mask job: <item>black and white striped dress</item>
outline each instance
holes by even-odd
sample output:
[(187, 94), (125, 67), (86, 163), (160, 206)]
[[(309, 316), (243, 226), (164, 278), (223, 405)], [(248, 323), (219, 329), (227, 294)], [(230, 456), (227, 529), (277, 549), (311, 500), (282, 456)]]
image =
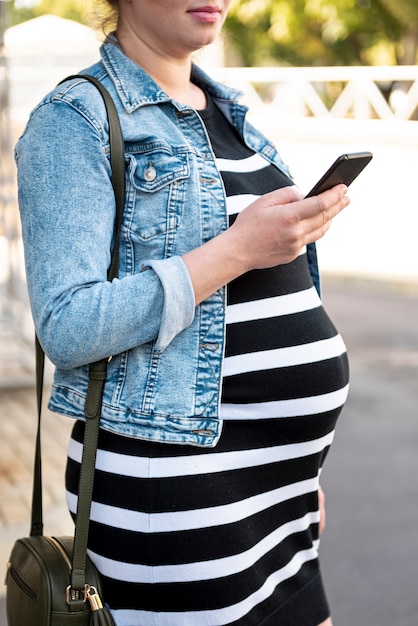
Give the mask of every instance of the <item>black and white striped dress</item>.
[[(293, 262), (270, 270), (250, 272), (228, 285), (227, 334), (221, 413), (225, 426), (219, 443), (214, 450), (154, 443), (131, 439), (102, 431), (99, 440), (88, 552), (103, 575), (105, 597), (119, 626), (317, 626), (329, 616), (318, 563), (318, 477), (334, 434), (335, 423), (347, 395), (348, 367), (344, 344), (321, 305), (308, 270), (305, 252)], [(256, 196), (291, 183), (282, 173), (246, 148), (216, 106), (212, 104), (202, 113), (225, 185), (230, 223)], [(70, 444), (66, 478), (69, 509), (75, 513), (77, 485), (82, 448), (83, 422), (76, 423)]]

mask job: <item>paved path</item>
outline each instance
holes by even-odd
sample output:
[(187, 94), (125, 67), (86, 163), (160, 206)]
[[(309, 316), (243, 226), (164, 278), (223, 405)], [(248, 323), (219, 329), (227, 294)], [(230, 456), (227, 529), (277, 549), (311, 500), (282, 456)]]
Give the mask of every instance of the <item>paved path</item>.
[[(322, 481), (327, 493), (328, 526), (321, 545), (323, 569), (336, 626), (418, 626), (418, 538), (418, 290), (401, 286), (329, 278), (324, 283), (324, 303), (347, 343), (351, 365), (351, 391), (348, 403), (340, 419), (335, 441), (324, 470)], [(16, 387), (16, 376), (13, 389), (0, 389), (0, 563), (6, 563), (12, 539), (28, 532), (35, 415), (34, 389)], [(44, 439), (45, 524), (47, 532), (67, 532), (71, 525), (63, 498), (63, 471), (70, 421), (46, 412), (44, 420)], [(5, 626), (4, 597), (0, 602), (0, 626)]]
[(418, 292), (399, 287), (388, 288), (384, 285), (338, 282), (325, 285), (324, 301), (331, 315), (346, 340), (351, 361), (351, 391), (347, 405), (341, 417), (334, 444), (325, 467), (322, 481), (328, 496), (328, 527), (321, 546), (324, 572), (336, 626), (418, 626), (418, 534)]

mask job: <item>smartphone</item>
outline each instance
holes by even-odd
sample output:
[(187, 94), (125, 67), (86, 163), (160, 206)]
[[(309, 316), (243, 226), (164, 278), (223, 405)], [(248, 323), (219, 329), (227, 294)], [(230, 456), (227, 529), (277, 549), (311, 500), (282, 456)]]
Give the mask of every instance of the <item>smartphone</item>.
[(317, 195), (337, 185), (342, 183), (349, 186), (371, 160), (373, 156), (371, 152), (359, 152), (357, 153), (351, 153), (340, 155), (328, 170), (305, 197), (309, 197)]

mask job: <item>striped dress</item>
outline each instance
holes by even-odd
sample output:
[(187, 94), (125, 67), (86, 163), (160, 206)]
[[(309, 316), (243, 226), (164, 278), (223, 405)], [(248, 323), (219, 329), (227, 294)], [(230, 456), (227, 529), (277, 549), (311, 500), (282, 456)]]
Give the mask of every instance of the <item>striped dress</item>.
[[(213, 449), (139, 441), (101, 430), (97, 458), (88, 552), (103, 576), (104, 595), (118, 626), (316, 626), (330, 616), (318, 563), (318, 484), (320, 471), (333, 437), (336, 420), (347, 396), (348, 367), (344, 344), (321, 305), (308, 270), (305, 250), (294, 262), (271, 269), (250, 272), (229, 284), (227, 292), (227, 320), (221, 413), (225, 424), (219, 444)], [(225, 186), (230, 224), (240, 211), (263, 193), (292, 183), (280, 172), (246, 147), (215, 105), (211, 102), (202, 114)], [(84, 425), (77, 421), (70, 442), (66, 478), (68, 507), (75, 514)]]

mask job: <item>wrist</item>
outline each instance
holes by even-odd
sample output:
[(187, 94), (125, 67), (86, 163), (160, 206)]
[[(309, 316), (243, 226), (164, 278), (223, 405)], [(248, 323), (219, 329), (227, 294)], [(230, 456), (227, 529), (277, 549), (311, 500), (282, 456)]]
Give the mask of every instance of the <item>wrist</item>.
[(195, 294), (195, 302), (198, 304), (235, 278), (236, 278), (250, 269), (243, 255), (236, 244), (235, 235), (228, 229), (219, 235), (198, 248), (188, 252), (182, 257), (190, 276)]

